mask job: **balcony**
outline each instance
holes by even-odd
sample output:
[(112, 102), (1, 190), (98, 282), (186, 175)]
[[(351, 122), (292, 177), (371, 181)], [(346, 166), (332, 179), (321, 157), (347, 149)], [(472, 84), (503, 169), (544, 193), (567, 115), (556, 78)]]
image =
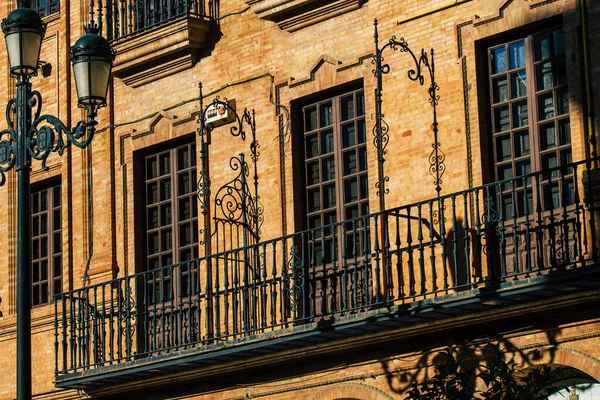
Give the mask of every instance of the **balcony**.
[(149, 0), (113, 0), (105, 6), (106, 34), (117, 53), (113, 69), (113, 75), (122, 79), (125, 84), (134, 88), (191, 67), (199, 60), (201, 51), (207, 48), (211, 42), (210, 32), (215, 29), (219, 14), (218, 1), (208, 0), (171, 0), (167, 1)]
[[(134, 381), (295, 349), (300, 349), (397, 329), (553, 298), (552, 307), (558, 307), (560, 296), (581, 294), (600, 288), (600, 271), (597, 267), (597, 212), (590, 208), (594, 201), (590, 174), (582, 174), (591, 165), (588, 160), (470, 189), (377, 213), (172, 265), (61, 294), (55, 297), (56, 386), (93, 391), (108, 385)], [(503, 318), (502, 313), (493, 313), (495, 319)]]

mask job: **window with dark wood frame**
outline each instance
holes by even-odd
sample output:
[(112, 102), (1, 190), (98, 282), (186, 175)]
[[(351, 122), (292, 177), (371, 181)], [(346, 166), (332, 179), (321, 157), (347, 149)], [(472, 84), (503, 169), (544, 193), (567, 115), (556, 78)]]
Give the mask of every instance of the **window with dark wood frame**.
[(44, 17), (52, 14), (58, 12), (60, 7), (59, 0), (34, 0), (31, 8), (37, 11), (40, 16)]
[[(494, 174), (497, 181), (508, 179), (538, 171), (566, 165), (572, 162), (571, 139), (564, 34), (562, 28), (556, 28), (488, 48), (488, 67), (489, 75)], [(536, 210), (536, 198), (540, 200), (542, 210), (550, 210), (572, 204), (574, 194), (573, 179), (562, 179), (573, 173), (566, 169), (559, 180), (558, 172), (544, 174), (540, 183), (541, 193), (533, 193), (531, 178), (524, 182), (518, 180), (514, 188), (508, 184), (502, 186), (502, 206), (505, 219), (531, 214)]]
[(190, 260), (198, 257), (198, 226), (196, 180), (196, 161), (195, 142), (190, 143), (149, 155), (144, 158), (145, 193), (146, 259), (146, 269), (150, 270)]
[(31, 193), (31, 249), (32, 293), (32, 307), (49, 303), (54, 295), (62, 292), (62, 229), (61, 206), (61, 184), (49, 186)]
[[(369, 214), (365, 114), (364, 91), (361, 89), (302, 107), (303, 108), (304, 137), (304, 163), (306, 218), (306, 227), (317, 228), (346, 220), (363, 216)], [(338, 233), (325, 229), (323, 241), (318, 230), (312, 247), (316, 265), (330, 262), (333, 250), (340, 253), (342, 245), (332, 238)], [(362, 249), (363, 232), (359, 234), (355, 231), (348, 230), (344, 235), (347, 242), (360, 241), (356, 245), (358, 249)], [(345, 243), (347, 249), (353, 248), (352, 243)]]

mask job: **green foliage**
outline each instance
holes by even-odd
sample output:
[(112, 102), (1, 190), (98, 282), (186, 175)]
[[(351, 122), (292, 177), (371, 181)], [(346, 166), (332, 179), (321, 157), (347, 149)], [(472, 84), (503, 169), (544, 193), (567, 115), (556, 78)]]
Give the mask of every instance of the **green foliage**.
[[(484, 349), (482, 358), (473, 363), (474, 360), (461, 357), (455, 349), (447, 349), (441, 354), (443, 361), (435, 366), (435, 375), (411, 386), (407, 392), (406, 400), (471, 400), (475, 399), (486, 400), (544, 400), (548, 397), (547, 391), (556, 380), (556, 371), (547, 366), (530, 369), (527, 375), (521, 376), (517, 373), (517, 365), (513, 358), (507, 359), (507, 354), (498, 345), (491, 345)], [(479, 379), (485, 386), (485, 390), (475, 390)]]

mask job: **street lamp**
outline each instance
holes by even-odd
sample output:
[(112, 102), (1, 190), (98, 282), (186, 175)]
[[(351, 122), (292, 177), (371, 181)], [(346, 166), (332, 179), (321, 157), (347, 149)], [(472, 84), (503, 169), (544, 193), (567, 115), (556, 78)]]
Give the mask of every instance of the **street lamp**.
[(79, 107), (87, 109), (87, 120), (78, 122), (71, 130), (55, 116), (40, 115), (42, 100), (40, 92), (31, 90), (30, 78), (37, 74), (41, 44), (47, 28), (38, 13), (31, 9), (31, 0), (19, 0), (17, 9), (2, 20), (1, 27), (4, 34), (10, 65), (10, 75), (16, 79), (16, 97), (8, 102), (6, 112), (8, 128), (0, 132), (0, 185), (5, 183), (5, 172), (16, 166), (18, 177), (17, 231), (17, 400), (31, 399), (31, 314), (30, 239), (30, 168), (32, 158), (42, 161), (42, 169), (47, 170), (46, 161), (51, 152), (57, 152), (60, 156), (71, 143), (80, 148), (84, 148), (92, 141), (97, 123), (94, 119), (99, 108), (106, 105), (106, 97), (114, 53), (107, 40), (100, 35), (97, 25), (91, 20), (86, 28), (86, 33), (70, 50), (77, 90)]

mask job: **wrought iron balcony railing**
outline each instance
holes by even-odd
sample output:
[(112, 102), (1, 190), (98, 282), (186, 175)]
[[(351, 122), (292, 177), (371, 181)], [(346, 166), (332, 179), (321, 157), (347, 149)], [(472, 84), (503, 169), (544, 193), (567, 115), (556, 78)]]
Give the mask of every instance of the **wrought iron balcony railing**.
[(106, 32), (110, 40), (115, 40), (123, 37), (141, 32), (186, 15), (209, 17), (217, 20), (219, 16), (219, 0), (109, 0), (103, 10), (106, 27)]
[(540, 276), (556, 270), (568, 271), (588, 264), (597, 255), (595, 214), (583, 203), (593, 204), (592, 192), (585, 193), (581, 175), (586, 166), (584, 161), (463, 191), (224, 252), (60, 294), (55, 297), (55, 342), (57, 379), (72, 374), (150, 357), (221, 342), (239, 343), (244, 339), (274, 337), (280, 330), (345, 316), (362, 318), (374, 309), (444, 296), (513, 280), (526, 283), (528, 277)]

